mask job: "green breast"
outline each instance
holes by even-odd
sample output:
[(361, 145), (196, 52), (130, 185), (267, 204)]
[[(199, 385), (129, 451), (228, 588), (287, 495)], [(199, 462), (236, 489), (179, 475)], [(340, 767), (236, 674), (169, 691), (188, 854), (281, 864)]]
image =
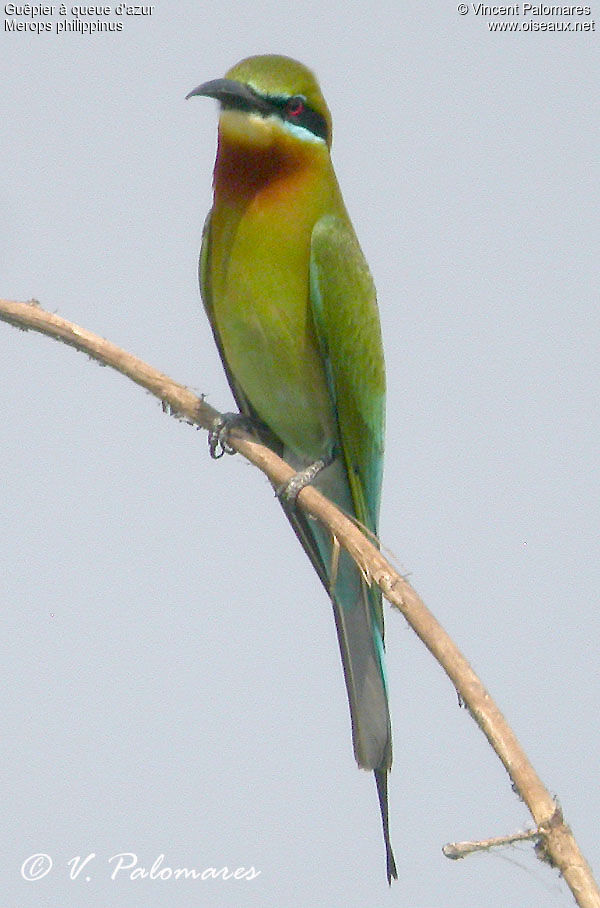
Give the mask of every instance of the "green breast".
[(314, 224), (323, 212), (323, 195), (304, 172), (287, 179), (284, 185), (269, 185), (240, 204), (216, 195), (211, 222), (210, 269), (213, 318), (230, 371), (259, 416), (283, 442), (301, 456), (314, 459), (329, 452), (337, 437), (336, 419), (314, 330), (309, 301), (309, 267), (311, 234)]

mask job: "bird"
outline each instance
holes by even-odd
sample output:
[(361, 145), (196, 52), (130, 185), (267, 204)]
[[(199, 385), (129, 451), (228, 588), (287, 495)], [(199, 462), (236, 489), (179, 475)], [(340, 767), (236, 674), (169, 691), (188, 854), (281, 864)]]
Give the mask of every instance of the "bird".
[(346, 209), (331, 161), (332, 122), (330, 113), (314, 73), (301, 63), (286, 56), (267, 54), (244, 58), (222, 77), (202, 83), (187, 95), (208, 97), (219, 101), (218, 145), (213, 178), (214, 201), (203, 230), (199, 274), (202, 301), (241, 418), (262, 429), (268, 444), (293, 467), (300, 482), (279, 496), (287, 516), (332, 602), (350, 711), (354, 755), (360, 768), (374, 771), (384, 837), (388, 883), (398, 876), (389, 832), (388, 777), (392, 759), (391, 729), (384, 655), (384, 632), (381, 593), (317, 521), (308, 519), (294, 502), (299, 489), (308, 481), (376, 538), (381, 494), (385, 413), (385, 369), (379, 316), (373, 280)]

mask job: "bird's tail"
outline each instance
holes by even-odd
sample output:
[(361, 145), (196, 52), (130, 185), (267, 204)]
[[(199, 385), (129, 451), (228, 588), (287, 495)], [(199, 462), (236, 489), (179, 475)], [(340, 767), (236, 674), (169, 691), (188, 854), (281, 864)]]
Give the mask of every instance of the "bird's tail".
[(376, 769), (374, 773), (379, 801), (382, 821), (384, 841), (386, 850), (386, 867), (388, 884), (391, 884), (392, 878), (398, 879), (397, 870), (390, 839), (388, 815), (388, 799), (387, 770), (382, 770)]
[[(317, 522), (306, 518), (298, 509), (287, 514), (297, 534), (330, 596), (333, 607), (350, 709), (354, 751), (359, 767), (375, 771), (386, 852), (388, 881), (398, 876), (390, 843), (388, 818), (387, 775), (392, 760), (391, 729), (385, 675), (383, 636), (378, 617), (380, 594), (376, 588), (369, 588), (362, 573), (347, 551), (340, 549), (337, 564), (333, 564), (333, 544), (330, 534)], [(344, 468), (339, 461), (335, 461), (317, 477), (314, 483), (325, 495), (350, 514), (354, 511)]]

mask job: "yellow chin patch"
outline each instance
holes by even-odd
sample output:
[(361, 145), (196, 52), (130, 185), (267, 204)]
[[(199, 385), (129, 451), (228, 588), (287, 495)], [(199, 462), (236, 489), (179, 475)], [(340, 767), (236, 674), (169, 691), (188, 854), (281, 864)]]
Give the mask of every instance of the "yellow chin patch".
[(226, 109), (221, 111), (219, 124), (221, 131), (226, 138), (237, 143), (259, 148), (265, 148), (270, 146), (281, 132), (274, 118), (261, 116), (255, 113), (243, 111)]

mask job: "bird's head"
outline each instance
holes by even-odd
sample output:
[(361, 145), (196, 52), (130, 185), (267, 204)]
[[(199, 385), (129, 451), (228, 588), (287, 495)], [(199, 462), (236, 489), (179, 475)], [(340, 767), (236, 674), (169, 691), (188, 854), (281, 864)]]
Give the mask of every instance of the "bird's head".
[(228, 71), (224, 78), (204, 82), (186, 96), (204, 96), (217, 99), (221, 104), (220, 129), (222, 134), (237, 144), (264, 149), (284, 144), (298, 147), (298, 143), (315, 143), (329, 147), (331, 143), (331, 115), (313, 73), (300, 63), (288, 57), (273, 55), (260, 55), (244, 59)]

